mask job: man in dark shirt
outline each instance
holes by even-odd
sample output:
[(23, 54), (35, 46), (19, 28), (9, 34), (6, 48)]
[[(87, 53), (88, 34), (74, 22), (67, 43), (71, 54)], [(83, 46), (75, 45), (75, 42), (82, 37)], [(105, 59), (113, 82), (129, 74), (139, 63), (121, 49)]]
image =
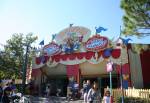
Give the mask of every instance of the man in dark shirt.
[(84, 88), (84, 92), (85, 90), (84, 95), (84, 102), (87, 102), (87, 95), (89, 90), (91, 89), (90, 80), (87, 80), (86, 84)]

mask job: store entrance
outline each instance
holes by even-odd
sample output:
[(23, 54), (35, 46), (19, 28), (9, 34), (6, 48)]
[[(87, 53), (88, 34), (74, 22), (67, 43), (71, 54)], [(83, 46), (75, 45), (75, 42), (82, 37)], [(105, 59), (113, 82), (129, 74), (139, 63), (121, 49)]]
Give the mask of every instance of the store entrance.
[(47, 79), (47, 83), (51, 85), (51, 90), (50, 95), (52, 96), (56, 96), (58, 91), (57, 92), (58, 89), (61, 90), (60, 94), (58, 95), (62, 96), (66, 96), (67, 90), (68, 81), (67, 77), (62, 77), (64, 78), (49, 78)]
[[(104, 89), (108, 87), (110, 87), (110, 78), (108, 77), (103, 77), (103, 79), (102, 77), (100, 81), (101, 81), (100, 85), (101, 83), (100, 89), (101, 87), (101, 94), (103, 97), (104, 93)], [(117, 88), (118, 84), (118, 79), (116, 77), (112, 77), (112, 88)]]

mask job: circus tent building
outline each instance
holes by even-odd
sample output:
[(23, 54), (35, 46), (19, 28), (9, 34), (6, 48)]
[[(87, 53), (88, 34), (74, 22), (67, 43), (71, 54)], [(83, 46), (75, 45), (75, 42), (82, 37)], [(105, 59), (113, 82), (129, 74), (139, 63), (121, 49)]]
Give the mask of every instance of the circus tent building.
[[(83, 80), (87, 80), (88, 78), (92, 82), (96, 81), (98, 83), (101, 90), (106, 87), (109, 86), (109, 72), (112, 72), (112, 82), (113, 88), (121, 87), (120, 86), (120, 73), (122, 69), (123, 77), (123, 81), (126, 87), (132, 86), (134, 80), (134, 86), (141, 87), (138, 82), (143, 82), (143, 79), (138, 81), (135, 81), (136, 77), (131, 74), (131, 73), (135, 72), (129, 67), (136, 67), (130, 63), (128, 62), (133, 60), (132, 59), (130, 55), (133, 55), (130, 50), (128, 54), (128, 50), (126, 46), (121, 46), (124, 45), (120, 42), (114, 42), (114, 43), (107, 38), (97, 33), (93, 35), (91, 35), (91, 31), (87, 28), (79, 26), (71, 26), (67, 28), (61, 31), (57, 34), (52, 36), (54, 37), (52, 41), (48, 44), (43, 46), (43, 47), (40, 51), (40, 55), (35, 55), (35, 57), (33, 57), (33, 64), (32, 77), (35, 81), (35, 86), (36, 84), (39, 88), (43, 88), (44, 84), (47, 83), (51, 83), (52, 86), (53, 84), (53, 90), (60, 88), (63, 92), (64, 93), (67, 91), (63, 88), (67, 88), (68, 80), (72, 79), (76, 80), (79, 84), (81, 84)], [(107, 64), (111, 61), (113, 62), (112, 69), (113, 70), (107, 70)], [(142, 74), (138, 75), (142, 77)], [(43, 89), (39, 89), (40, 91)]]
[(131, 76), (132, 86), (136, 88), (150, 88), (150, 78), (147, 77), (149, 77), (150, 65), (150, 44), (143, 44), (143, 45), (146, 49), (144, 50), (140, 53), (139, 54), (134, 52), (135, 45), (138, 45), (136, 44), (132, 44), (128, 45), (128, 53), (130, 68), (130, 72)]

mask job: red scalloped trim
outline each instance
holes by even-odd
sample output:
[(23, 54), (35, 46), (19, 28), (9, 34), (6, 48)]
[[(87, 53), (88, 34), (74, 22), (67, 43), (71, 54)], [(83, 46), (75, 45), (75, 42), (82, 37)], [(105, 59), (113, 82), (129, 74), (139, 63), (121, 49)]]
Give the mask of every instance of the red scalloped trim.
[[(80, 60), (84, 58), (84, 57), (88, 60), (92, 58), (93, 56), (95, 59), (95, 52), (88, 51), (90, 52), (77, 53), (69, 54), (59, 55), (55, 55), (51, 57), (52, 61), (54, 61), (59, 62), (60, 60), (65, 61), (68, 59), (71, 60), (77, 59), (76, 58)], [(111, 56), (115, 59), (119, 58), (121, 54), (121, 50), (119, 49), (113, 49)], [(108, 57), (107, 57), (104, 55), (104, 51), (100, 51), (99, 53), (98, 51), (98, 58), (100, 58), (100, 56), (103, 56), (103, 58), (110, 58)], [(40, 64), (41, 62), (41, 57), (37, 57), (36, 60), (36, 64)], [(47, 63), (48, 59), (49, 61), (49, 56), (44, 56), (44, 57)]]
[(114, 49), (112, 52), (112, 57), (116, 59), (117, 58), (119, 58), (121, 54), (121, 50), (119, 49)]

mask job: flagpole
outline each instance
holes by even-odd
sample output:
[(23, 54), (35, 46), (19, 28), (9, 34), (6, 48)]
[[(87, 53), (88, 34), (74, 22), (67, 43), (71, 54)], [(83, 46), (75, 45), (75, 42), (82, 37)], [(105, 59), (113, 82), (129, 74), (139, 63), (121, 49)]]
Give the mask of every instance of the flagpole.
[[(121, 97), (122, 103), (124, 103), (124, 96), (123, 83), (123, 79), (122, 66), (122, 56), (121, 54), (120, 67), (120, 82), (121, 86), (122, 98)], [(120, 35), (119, 38), (121, 35), (121, 25), (120, 28)], [(121, 51), (122, 53), (122, 49), (121, 47)]]
[(120, 32), (119, 37), (121, 37), (121, 24), (120, 27)]

